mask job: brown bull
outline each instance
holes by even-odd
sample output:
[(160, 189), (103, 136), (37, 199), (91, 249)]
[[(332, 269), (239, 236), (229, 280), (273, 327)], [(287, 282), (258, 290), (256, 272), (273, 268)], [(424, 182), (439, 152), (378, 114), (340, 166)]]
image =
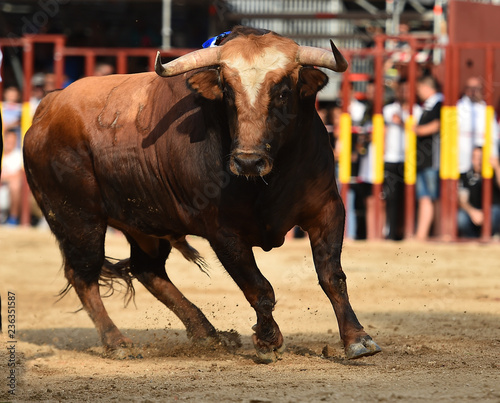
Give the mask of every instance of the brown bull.
[[(217, 338), (217, 332), (200, 310), (183, 296), (165, 273), (165, 262), (173, 246), (195, 263), (202, 265), (201, 257), (185, 242), (185, 235), (192, 234), (206, 238), (227, 271), (241, 289), (258, 316), (253, 341), (259, 357), (266, 362), (274, 361), (284, 347), (282, 334), (272, 315), (275, 304), (274, 291), (257, 267), (251, 247), (258, 246), (267, 251), (283, 244), (287, 232), (297, 224), (308, 232), (320, 285), (332, 303), (348, 359), (376, 354), (380, 349), (359, 323), (350, 305), (340, 259), (344, 228), (344, 208), (336, 186), (333, 156), (326, 131), (314, 109), (315, 95), (327, 82), (326, 74), (311, 66), (319, 66), (342, 72), (348, 67), (346, 61), (332, 43), (332, 51), (298, 46), (295, 42), (271, 32), (240, 27), (234, 30), (220, 46), (191, 53), (163, 66), (157, 59), (156, 73), (86, 78), (44, 98), (25, 138), (24, 153), (26, 172), (31, 189), (60, 245), (64, 260), (65, 275), (93, 321), (106, 348), (117, 349), (130, 344), (108, 316), (99, 294), (99, 279), (113, 274), (127, 279), (136, 278), (181, 319), (193, 339)], [(114, 266), (105, 260), (104, 247), (107, 226), (122, 230), (131, 245), (130, 259)]]

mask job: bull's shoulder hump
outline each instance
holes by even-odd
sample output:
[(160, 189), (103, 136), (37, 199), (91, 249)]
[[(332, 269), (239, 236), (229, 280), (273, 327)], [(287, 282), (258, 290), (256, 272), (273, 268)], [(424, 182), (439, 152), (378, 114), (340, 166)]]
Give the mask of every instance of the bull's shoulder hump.
[(128, 90), (135, 88), (139, 89), (149, 85), (159, 77), (154, 73), (140, 73), (136, 74), (120, 74), (98, 77), (92, 76), (83, 78), (74, 82), (63, 91), (68, 95), (76, 93), (80, 95), (90, 94), (88, 95), (108, 93), (120, 87), (127, 87)]

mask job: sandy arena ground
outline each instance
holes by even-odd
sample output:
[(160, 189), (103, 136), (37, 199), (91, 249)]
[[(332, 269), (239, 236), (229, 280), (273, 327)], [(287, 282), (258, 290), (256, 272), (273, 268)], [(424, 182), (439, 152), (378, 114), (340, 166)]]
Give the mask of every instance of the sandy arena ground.
[[(288, 345), (282, 360), (270, 365), (256, 364), (250, 337), (255, 315), (240, 291), (219, 264), (205, 241), (193, 238), (192, 243), (209, 261), (211, 269), (209, 278), (174, 251), (166, 265), (173, 281), (206, 315), (216, 328), (224, 330), (234, 329), (241, 334), (243, 347), (233, 352), (217, 349), (199, 349), (188, 342), (181, 322), (137, 283), (136, 306), (123, 307), (123, 295), (116, 294), (104, 301), (111, 317), (122, 331), (136, 342), (143, 359), (114, 360), (104, 357), (93, 325), (85, 312), (72, 313), (80, 307), (74, 291), (57, 304), (55, 295), (64, 285), (60, 253), (49, 231), (4, 228), (0, 230), (0, 286), (4, 331), (0, 356), (0, 401), (69, 401), (166, 402), (182, 400), (201, 402), (374, 402), (378, 401), (431, 402), (500, 402), (500, 244), (379, 243), (349, 242), (344, 247), (343, 266), (347, 275), (351, 302), (362, 324), (383, 349), (381, 354), (352, 362), (345, 359), (333, 310), (317, 282), (307, 240), (288, 241), (282, 248), (266, 253), (256, 249), (257, 260), (262, 271), (273, 285), (278, 301), (274, 315)], [(6, 315), (8, 290), (16, 294), (16, 372), (15, 399), (8, 395), (8, 348)], [(123, 237), (116, 233), (108, 235), (106, 255), (121, 258), (128, 256), (128, 249)], [(326, 345), (328, 358), (321, 354)]]

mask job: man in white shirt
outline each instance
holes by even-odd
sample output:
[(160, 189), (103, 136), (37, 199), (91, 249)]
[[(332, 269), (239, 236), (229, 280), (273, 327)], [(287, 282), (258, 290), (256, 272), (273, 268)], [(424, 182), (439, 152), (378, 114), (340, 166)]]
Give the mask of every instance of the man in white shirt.
[[(403, 240), (404, 224), (404, 182), (405, 138), (405, 123), (409, 116), (409, 110), (407, 100), (408, 96), (407, 92), (408, 86), (406, 82), (400, 82), (395, 89), (396, 101), (383, 107), (383, 114), (385, 125), (384, 170), (384, 193), (386, 202), (387, 232), (387, 239), (396, 240)], [(420, 119), (421, 109), (416, 103), (413, 107), (413, 115), (416, 122)]]
[[(481, 79), (477, 77), (470, 77), (466, 82), (466, 86), (464, 91), (464, 95), (457, 103), (458, 126), (459, 134), (459, 171), (462, 176), (472, 168), (472, 154), (475, 147), (483, 147), (485, 142), (486, 120), (486, 104), (483, 99), (483, 89)], [(498, 126), (494, 117), (491, 122), (492, 128), (492, 158), (498, 155), (497, 139), (498, 141)]]

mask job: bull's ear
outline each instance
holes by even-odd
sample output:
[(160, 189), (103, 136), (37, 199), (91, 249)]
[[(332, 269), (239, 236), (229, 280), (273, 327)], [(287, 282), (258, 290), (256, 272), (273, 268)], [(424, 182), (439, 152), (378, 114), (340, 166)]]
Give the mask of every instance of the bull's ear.
[(302, 67), (299, 73), (299, 81), (300, 95), (303, 97), (308, 97), (313, 96), (325, 86), (328, 82), (328, 77), (321, 70), (311, 67)]
[(220, 87), (219, 71), (215, 69), (209, 69), (196, 73), (188, 79), (187, 83), (189, 88), (193, 91), (210, 100), (221, 100), (223, 96), (223, 92), (221, 86)]

